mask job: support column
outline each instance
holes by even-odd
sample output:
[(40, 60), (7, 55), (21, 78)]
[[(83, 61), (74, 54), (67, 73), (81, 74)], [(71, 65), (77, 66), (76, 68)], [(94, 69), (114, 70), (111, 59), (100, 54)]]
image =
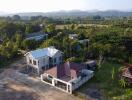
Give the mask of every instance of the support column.
[(41, 76), (41, 81), (43, 81), (43, 73)]
[(72, 94), (72, 85), (71, 84), (67, 84), (67, 92), (71, 94)]
[(72, 94), (72, 84), (70, 84), (70, 94)]
[(37, 67), (38, 75), (40, 75), (40, 69), (38, 68)]
[(66, 90), (69, 94), (69, 88), (68, 90), (69, 85), (67, 83), (67, 90)]
[(52, 81), (52, 85), (55, 86), (55, 79), (53, 77)]

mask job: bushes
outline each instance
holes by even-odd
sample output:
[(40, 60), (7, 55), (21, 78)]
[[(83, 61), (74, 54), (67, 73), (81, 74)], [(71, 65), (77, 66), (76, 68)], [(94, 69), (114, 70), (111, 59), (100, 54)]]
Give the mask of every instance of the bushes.
[(2, 68), (9, 63), (9, 60), (6, 58), (0, 55), (0, 68)]
[(34, 40), (24, 40), (22, 43), (22, 49), (26, 50), (30, 50), (34, 49), (39, 46), (38, 42)]
[(74, 62), (78, 63), (82, 62), (83, 58), (79, 57), (81, 58), (74, 57), (73, 57), (66, 59), (66, 63), (68, 60), (70, 62)]

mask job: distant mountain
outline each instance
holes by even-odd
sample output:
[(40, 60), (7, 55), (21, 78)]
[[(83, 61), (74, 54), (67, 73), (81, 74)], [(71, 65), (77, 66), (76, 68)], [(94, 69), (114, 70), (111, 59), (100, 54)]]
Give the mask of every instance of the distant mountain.
[(25, 13), (21, 13), (9, 14), (7, 16), (19, 15), (22, 16), (30, 16), (28, 17), (33, 16), (37, 16), (42, 15), (40, 16), (55, 17), (59, 17), (57, 16), (62, 17), (77, 16), (81, 17), (92, 16), (98, 15), (103, 16), (118, 16), (116, 17), (123, 16), (132, 16), (132, 10), (122, 11), (113, 10), (101, 11), (97, 10), (85, 11), (75, 10), (71, 10), (73, 11), (65, 11), (51, 12), (44, 13), (42, 12), (31, 12), (27, 13), (29, 12)]
[(8, 14), (5, 12), (1, 12), (0, 10), (0, 16), (4, 16)]

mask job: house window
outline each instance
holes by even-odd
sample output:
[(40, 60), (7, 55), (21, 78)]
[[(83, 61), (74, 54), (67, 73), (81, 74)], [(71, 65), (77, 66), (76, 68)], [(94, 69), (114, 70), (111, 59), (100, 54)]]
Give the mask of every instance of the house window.
[(56, 63), (56, 58), (54, 58), (54, 63)]
[(68, 85), (68, 92), (70, 92), (70, 85)]
[(33, 59), (33, 64), (36, 65), (36, 61), (34, 60)]
[(29, 57), (29, 61), (31, 65), (32, 63), (32, 61)]
[(38, 60), (38, 64), (39, 66), (39, 62)]
[(43, 58), (43, 62), (45, 62), (45, 58)]
[(45, 66), (44, 67), (43, 65), (42, 70), (45, 70)]
[(50, 65), (46, 65), (46, 68), (50, 67), (48, 66)]
[(62, 62), (62, 56), (59, 57), (59, 62)]
[(62, 59), (61, 55), (59, 58), (60, 62)]

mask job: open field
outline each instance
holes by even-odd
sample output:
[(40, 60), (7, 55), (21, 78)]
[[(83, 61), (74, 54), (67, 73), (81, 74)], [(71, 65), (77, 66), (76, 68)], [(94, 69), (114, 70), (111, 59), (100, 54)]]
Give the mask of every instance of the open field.
[[(103, 27), (108, 27), (108, 25), (104, 25), (96, 24), (77, 24), (77, 27), (83, 26), (86, 27), (90, 26)], [(71, 24), (67, 24), (65, 25), (56, 25), (56, 29), (64, 29), (64, 27), (68, 28), (69, 26), (70, 28)]]

